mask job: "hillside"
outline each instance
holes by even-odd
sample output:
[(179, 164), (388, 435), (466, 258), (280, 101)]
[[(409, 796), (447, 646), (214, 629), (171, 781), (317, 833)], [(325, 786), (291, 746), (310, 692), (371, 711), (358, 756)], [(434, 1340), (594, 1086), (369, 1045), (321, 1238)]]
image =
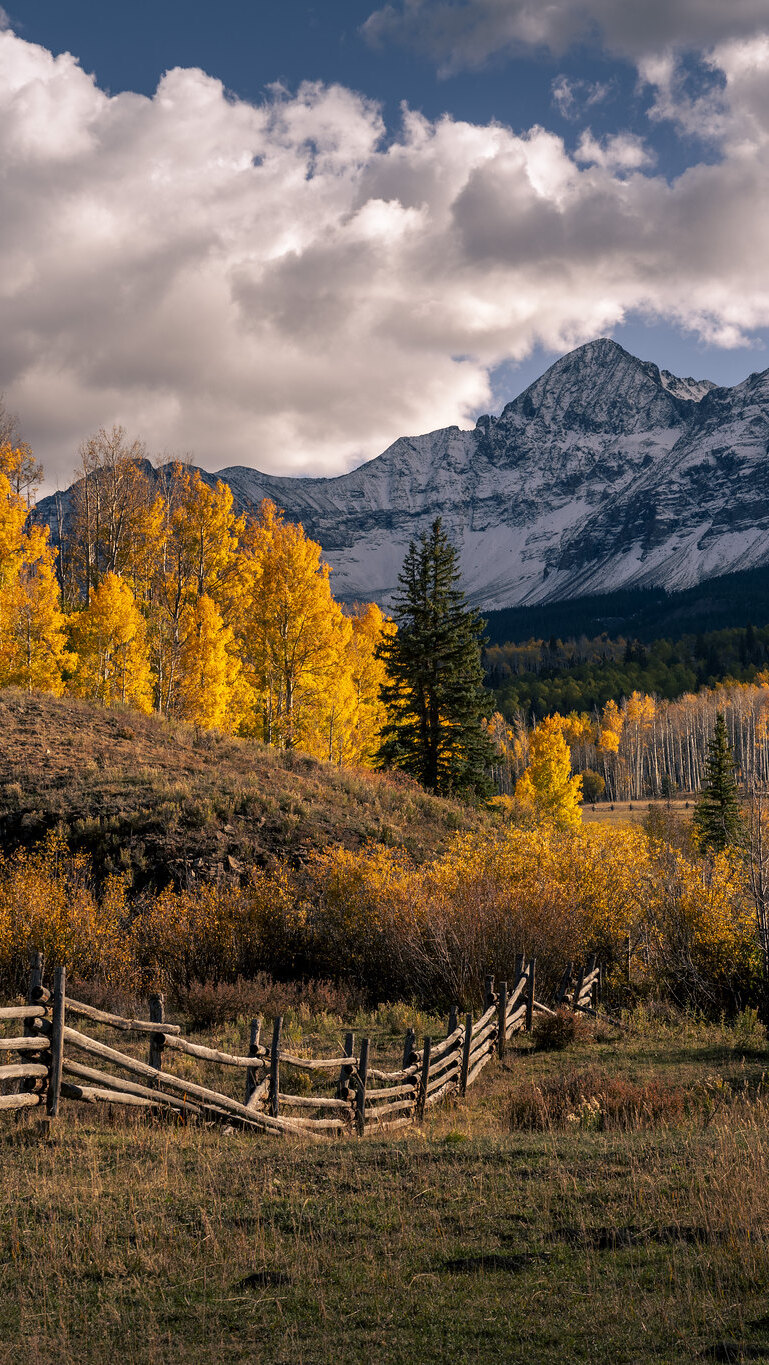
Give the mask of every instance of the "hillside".
[(125, 710), (105, 710), (77, 700), (25, 694), (11, 688), (0, 692), (0, 837), (5, 852), (35, 843), (58, 828), (72, 849), (90, 854), (97, 877), (113, 872), (128, 872), (134, 887), (195, 886), (209, 880), (243, 881), (252, 865), (271, 867), (281, 858), (297, 866), (331, 842), (355, 848), (369, 841), (404, 847), (419, 862), (443, 849), (456, 830), (476, 827), (486, 817), (464, 805), (432, 797), (408, 779), (334, 767), (299, 754), (282, 753), (260, 745)]

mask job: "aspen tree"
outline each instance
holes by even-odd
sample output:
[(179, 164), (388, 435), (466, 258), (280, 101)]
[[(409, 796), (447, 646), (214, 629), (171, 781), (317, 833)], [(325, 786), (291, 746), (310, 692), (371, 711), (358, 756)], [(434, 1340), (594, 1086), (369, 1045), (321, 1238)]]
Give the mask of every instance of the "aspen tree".
[(529, 765), (516, 785), (515, 796), (517, 801), (532, 809), (535, 817), (565, 828), (577, 827), (582, 823), (580, 805), (582, 782), (581, 776), (571, 776), (570, 752), (563, 735), (561, 717), (548, 717), (538, 725), (531, 736)]
[(233, 703), (236, 699), (240, 664), (233, 655), (233, 631), (224, 625), (221, 614), (213, 600), (205, 593), (198, 597), (190, 611), (187, 629), (180, 649), (178, 695), (178, 713), (183, 719), (205, 728), (232, 729), (241, 717), (233, 714)]
[(0, 685), (17, 685), (29, 691), (38, 690), (61, 696), (65, 687), (63, 673), (74, 668), (77, 657), (67, 649), (66, 619), (60, 608), (60, 596), (55, 567), (55, 554), (48, 542), (48, 528), (34, 527), (22, 539), (22, 561), (19, 573), (12, 585), (0, 590), (3, 617), (7, 623), (0, 645)]
[(70, 686), (74, 693), (108, 706), (122, 702), (148, 713), (152, 706), (152, 682), (146, 640), (146, 625), (129, 585), (113, 573), (108, 573), (92, 593), (90, 605), (72, 617), (71, 640), (78, 657), (78, 664)]

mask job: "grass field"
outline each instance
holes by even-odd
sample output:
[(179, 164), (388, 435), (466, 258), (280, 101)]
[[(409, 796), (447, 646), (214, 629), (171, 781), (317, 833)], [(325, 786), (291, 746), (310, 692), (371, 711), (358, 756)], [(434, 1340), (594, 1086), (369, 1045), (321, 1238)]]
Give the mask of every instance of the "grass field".
[(34, 1120), (0, 1124), (0, 1262), (4, 1267), (0, 1314), (0, 1362), (16, 1365), (68, 1362), (302, 1362), (585, 1361), (750, 1361), (769, 1357), (769, 1100), (763, 1099), (767, 1046), (747, 1019), (739, 1029), (639, 1018), (630, 1032), (583, 1039), (563, 1053), (542, 1053), (522, 1039), (504, 1064), (491, 1063), (469, 1098), (435, 1111), (423, 1127), (380, 1138), (322, 1143), (276, 1140), (92, 1112), (69, 1104), (47, 1141)]
[(645, 799), (631, 802), (599, 802), (594, 804), (584, 803), (581, 808), (583, 821), (586, 824), (599, 823), (619, 824), (628, 823), (640, 824), (651, 810), (667, 813), (688, 820), (692, 815), (695, 796), (691, 796), (687, 799), (676, 799), (669, 802), (661, 800), (649, 801)]

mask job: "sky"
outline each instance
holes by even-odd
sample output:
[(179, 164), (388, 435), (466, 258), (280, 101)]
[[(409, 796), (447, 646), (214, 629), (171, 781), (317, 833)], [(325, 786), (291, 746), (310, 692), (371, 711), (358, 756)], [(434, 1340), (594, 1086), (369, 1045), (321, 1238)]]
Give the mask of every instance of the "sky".
[(597, 336), (611, 336), (635, 354), (681, 374), (731, 385), (769, 365), (769, 0), (328, 0), (218, 0), (140, 0), (108, 6), (101, 0), (8, 0), (0, 15), (0, 300), (0, 390), (46, 469), (48, 488), (70, 482), (80, 443), (100, 427), (120, 423), (156, 457), (188, 456), (211, 471), (242, 463), (274, 474), (334, 476), (380, 453), (395, 439), (495, 413), (565, 351)]

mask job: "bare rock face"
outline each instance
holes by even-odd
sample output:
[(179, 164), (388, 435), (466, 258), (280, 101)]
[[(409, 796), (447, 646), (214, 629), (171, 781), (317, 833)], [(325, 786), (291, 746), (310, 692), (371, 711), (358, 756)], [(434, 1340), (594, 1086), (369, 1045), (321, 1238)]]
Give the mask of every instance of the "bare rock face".
[[(769, 370), (727, 390), (697, 379), (682, 379), (636, 358), (611, 340), (599, 339), (564, 356), (496, 417), (481, 417), (473, 431), (452, 427), (417, 437), (399, 439), (380, 456), (351, 473), (334, 479), (278, 478), (237, 466), (215, 475), (229, 484), (240, 507), (252, 509), (268, 496), (320, 543), (334, 571), (333, 588), (340, 599), (391, 601), (408, 543), (439, 515), (461, 553), (464, 585), (475, 604), (491, 609), (643, 586), (680, 590), (713, 576), (769, 563)], [(39, 504), (39, 516), (55, 525), (54, 507)]]

